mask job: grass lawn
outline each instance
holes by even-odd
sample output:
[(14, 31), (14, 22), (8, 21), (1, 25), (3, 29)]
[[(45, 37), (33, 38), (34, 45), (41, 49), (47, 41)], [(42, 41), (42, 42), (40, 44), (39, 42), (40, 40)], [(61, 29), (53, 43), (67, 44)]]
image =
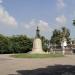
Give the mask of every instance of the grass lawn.
[(12, 56), (12, 57), (19, 58), (53, 58), (60, 57), (64, 57), (64, 55), (60, 54), (15, 54), (13, 55)]

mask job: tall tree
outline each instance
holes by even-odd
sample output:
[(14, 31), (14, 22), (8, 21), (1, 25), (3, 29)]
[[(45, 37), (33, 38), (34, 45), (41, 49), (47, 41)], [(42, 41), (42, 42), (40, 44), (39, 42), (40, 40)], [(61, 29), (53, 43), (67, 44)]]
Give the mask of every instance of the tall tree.
[(62, 37), (66, 38), (67, 41), (70, 42), (70, 37), (69, 39), (70, 33), (69, 29), (65, 28), (67, 27), (62, 27), (62, 32), (61, 30), (62, 36)]
[(40, 37), (42, 41), (42, 46), (44, 51), (47, 51), (48, 49), (49, 44), (49, 40), (47, 39), (43, 36)]
[(11, 38), (12, 44), (12, 48), (15, 53), (25, 53), (31, 50), (32, 46), (32, 39), (31, 39), (24, 35), (17, 35), (19, 36), (14, 36)]
[(75, 27), (75, 20), (73, 20), (73, 24)]
[(6, 53), (10, 53), (11, 51), (9, 49), (10, 44), (8, 38), (4, 36), (1, 34), (0, 35), (0, 52), (1, 54)]
[(53, 32), (53, 34), (50, 41), (52, 44), (58, 44), (58, 46), (61, 42), (64, 36), (67, 40), (68, 42), (69, 40), (70, 32), (69, 31), (66, 27), (62, 27), (61, 30), (59, 30), (55, 29)]
[(53, 32), (53, 36), (52, 34), (50, 42), (53, 44), (60, 44), (61, 35), (60, 37), (61, 33), (60, 30), (55, 29)]

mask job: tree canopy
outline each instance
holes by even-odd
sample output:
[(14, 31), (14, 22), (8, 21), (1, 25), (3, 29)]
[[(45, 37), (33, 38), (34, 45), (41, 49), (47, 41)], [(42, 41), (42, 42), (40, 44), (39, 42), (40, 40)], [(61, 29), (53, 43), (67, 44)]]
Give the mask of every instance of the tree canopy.
[(0, 36), (0, 53), (25, 53), (31, 50), (32, 46), (32, 39), (31, 39), (25, 35), (19, 35), (8, 37), (1, 35)]
[(73, 24), (75, 27), (75, 20), (73, 20)]
[[(7, 53), (26, 53), (32, 50), (33, 40), (33, 39), (28, 37), (25, 35), (17, 35), (9, 36), (5, 36), (1, 34), (0, 35), (0, 54)], [(53, 35), (51, 36), (51, 40), (49, 40), (43, 36), (40, 36), (40, 37), (42, 41), (43, 50), (45, 51), (49, 51), (48, 50), (50, 43), (55, 44), (56, 44), (60, 45), (62, 38), (65, 37), (69, 43), (70, 37), (69, 39), (70, 33), (69, 29), (65, 28), (67, 27), (62, 27), (61, 30), (57, 30), (56, 28), (53, 32)]]
[(59, 46), (61, 42), (64, 36), (66, 38), (69, 43), (69, 41), (70, 37), (69, 39), (70, 33), (69, 29), (65, 28), (67, 27), (62, 27), (61, 30), (54, 29), (56, 30), (53, 31), (53, 35), (51, 36), (51, 40), (49, 41), (53, 44), (58, 44)]

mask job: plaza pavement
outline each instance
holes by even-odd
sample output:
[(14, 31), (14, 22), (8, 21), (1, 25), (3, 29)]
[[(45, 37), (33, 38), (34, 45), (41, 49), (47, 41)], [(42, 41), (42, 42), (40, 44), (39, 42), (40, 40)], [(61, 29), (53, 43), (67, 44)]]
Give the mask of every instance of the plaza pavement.
[[(55, 71), (56, 75), (64, 75), (64, 74), (57, 74), (59, 73), (66, 72), (64, 71), (67, 70), (68, 72), (68, 68), (71, 68), (69, 72), (70, 72), (70, 71), (74, 73), (74, 75), (75, 75), (75, 55), (69, 55), (65, 57), (53, 58), (43, 58), (39, 59), (41, 58), (33, 59), (19, 58), (13, 58), (9, 56), (11, 55), (7, 54), (4, 54), (6, 55), (1, 54), (0, 57), (0, 75), (43, 75), (41, 74), (46, 75), (55, 75), (54, 73)], [(61, 69), (62, 66), (64, 68)], [(65, 74), (67, 75), (68, 75), (70, 74)], [(52, 73), (54, 74), (49, 74)], [(64, 70), (62, 69), (64, 69), (66, 69)], [(71, 75), (73, 75), (72, 73)]]

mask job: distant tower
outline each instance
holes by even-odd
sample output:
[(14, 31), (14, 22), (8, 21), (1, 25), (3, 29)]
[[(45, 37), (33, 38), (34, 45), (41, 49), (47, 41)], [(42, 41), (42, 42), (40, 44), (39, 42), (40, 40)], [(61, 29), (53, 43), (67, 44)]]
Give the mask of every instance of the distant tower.
[(36, 33), (36, 37), (33, 42), (33, 46), (31, 54), (32, 53), (39, 53), (37, 54), (41, 53), (45, 53), (44, 52), (42, 48), (42, 42), (40, 38), (40, 31), (38, 27), (37, 26)]

